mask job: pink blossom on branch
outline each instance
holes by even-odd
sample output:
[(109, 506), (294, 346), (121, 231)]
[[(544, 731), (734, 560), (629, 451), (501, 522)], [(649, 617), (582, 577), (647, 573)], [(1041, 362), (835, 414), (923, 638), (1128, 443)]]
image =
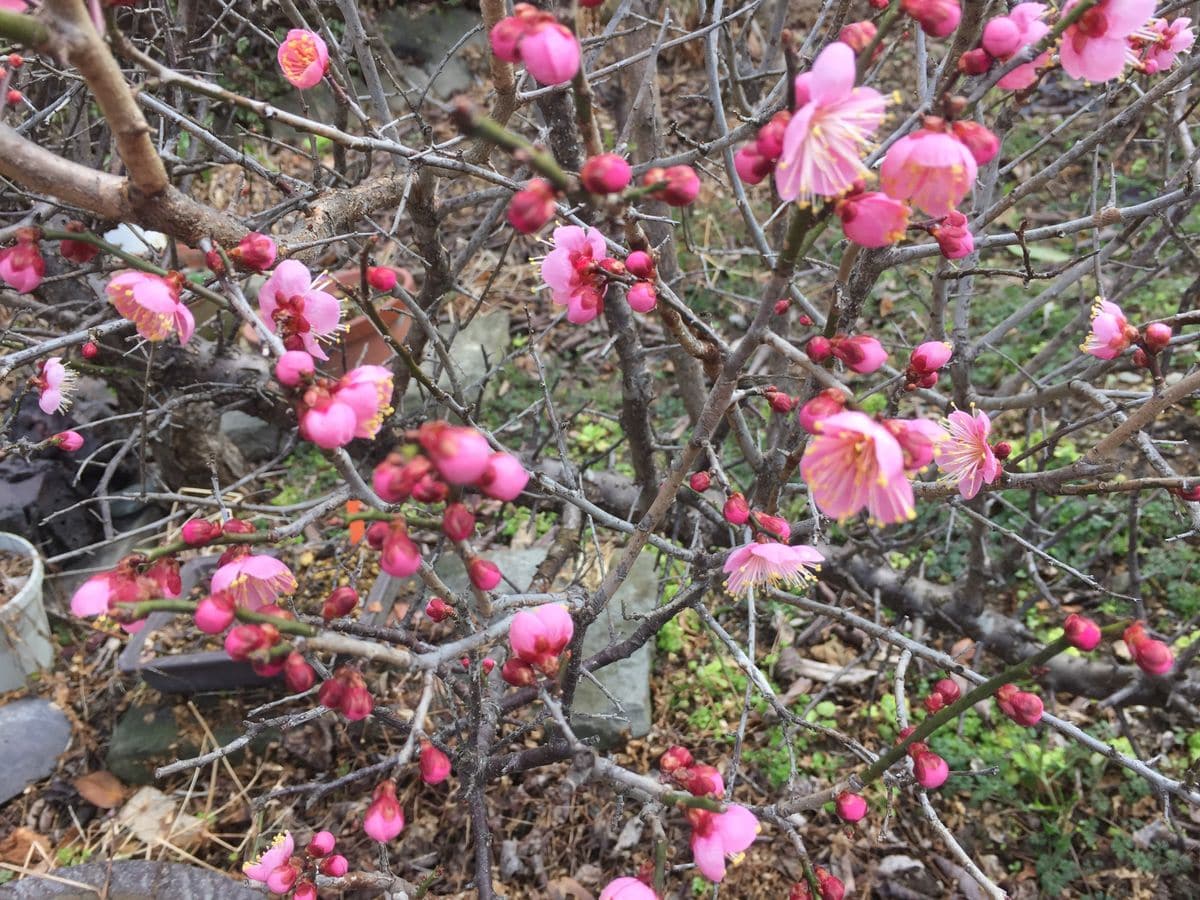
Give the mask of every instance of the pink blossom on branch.
[(389, 779), (379, 783), (373, 792), (373, 800), (364, 816), (363, 829), (369, 837), (380, 843), (387, 843), (399, 835), (405, 827), (405, 817), (396, 797), (395, 782)]
[(253, 611), (272, 604), (282, 595), (294, 593), (298, 585), (294, 575), (288, 566), (279, 560), (269, 556), (253, 554), (246, 554), (218, 568), (213, 574), (210, 587), (213, 593), (228, 592), (238, 605)]
[(552, 238), (554, 249), (542, 260), (540, 277), (551, 290), (553, 304), (568, 307), (568, 321), (577, 324), (584, 324), (593, 320), (603, 311), (604, 296), (607, 290), (607, 281), (600, 275), (599, 262), (607, 257), (605, 238), (596, 229), (573, 226), (562, 226), (554, 230)]
[(57, 433), (50, 438), (51, 443), (64, 452), (71, 453), (78, 451), (84, 445), (84, 437), (79, 433), (72, 430)]
[(946, 216), (959, 205), (972, 188), (977, 176), (977, 163), (969, 148), (959, 139), (946, 131), (942, 120), (928, 116), (925, 127), (900, 139), (888, 150), (880, 170), (880, 185), (886, 193), (895, 198), (908, 201), (931, 216)]
[(66, 411), (71, 405), (71, 393), (76, 389), (77, 377), (73, 370), (64, 365), (60, 357), (55, 356), (47, 359), (40, 364), (38, 375), (31, 379), (31, 383), (39, 392), (38, 406), (47, 415)]
[(958, 27), (962, 12), (959, 0), (901, 0), (901, 5), (904, 11), (919, 23), (923, 31), (931, 37), (940, 38), (947, 37)]
[(976, 409), (969, 413), (958, 409), (949, 415), (946, 425), (946, 439), (937, 443), (934, 449), (934, 455), (940, 468), (950, 477), (957, 480), (960, 494), (967, 499), (972, 499), (978, 494), (984, 484), (991, 484), (1001, 475), (1002, 467), (988, 441), (991, 425), (989, 417), (981, 410)]
[(756, 838), (759, 828), (757, 818), (747, 809), (738, 805), (729, 805), (724, 813), (716, 813), (701, 809), (689, 808), (686, 814), (693, 827), (691, 842), (692, 853), (698, 869), (704, 877), (715, 883), (722, 881), (726, 873), (726, 859), (742, 853), (749, 848)]
[(813, 423), (814, 435), (808, 444), (801, 462), (801, 474), (819, 511), (842, 521), (866, 508), (873, 522), (884, 524), (903, 522), (915, 517), (912, 486), (905, 476), (904, 454), (899, 443), (887, 428), (860, 412), (845, 411)]
[(247, 862), (243, 864), (243, 873), (249, 879), (266, 885), (269, 876), (278, 868), (286, 864), (293, 854), (295, 849), (294, 840), (290, 832), (284, 832), (276, 836), (271, 844), (253, 863)]
[[(1156, 0), (1100, 0), (1064, 31), (1059, 50), (1059, 56), (1062, 67), (1071, 77), (1094, 82), (1105, 82), (1121, 76), (1127, 63), (1135, 59), (1129, 45), (1129, 37), (1147, 24), (1154, 12)], [(1068, 0), (1062, 11), (1065, 16), (1078, 4), (1078, 0)]]
[(0, 278), (18, 293), (28, 293), (35, 289), (41, 282), (45, 272), (45, 262), (36, 241), (19, 239), (15, 245), (0, 251)]
[(858, 179), (866, 177), (868, 172), (861, 159), (864, 147), (882, 121), (886, 102), (880, 92), (868, 87), (855, 87), (855, 53), (848, 45), (836, 41), (827, 47), (816, 58), (806, 83), (808, 98), (795, 112), (787, 126), (781, 156), (775, 171), (776, 186), (781, 199), (811, 203), (818, 197), (837, 197), (851, 188)]
[[(1005, 63), (1027, 47), (1038, 42), (1049, 32), (1050, 28), (1042, 19), (1048, 9), (1046, 4), (1034, 2), (1019, 3), (1007, 16), (995, 16), (985, 25), (982, 38), (983, 50)], [(1004, 90), (1022, 90), (1033, 85), (1037, 78), (1036, 70), (1048, 62), (1050, 54), (1048, 49), (1028, 63), (1021, 64), (1001, 78), (996, 84)]]
[(321, 81), (329, 63), (329, 57), (327, 45), (319, 35), (313, 32), (301, 29), (291, 29), (277, 51), (277, 61), (284, 76), (292, 85), (299, 89), (307, 89), (313, 87)]
[(573, 621), (566, 607), (556, 604), (547, 604), (532, 610), (522, 610), (513, 617), (509, 629), (509, 639), (514, 655), (519, 659), (551, 676), (558, 672), (559, 658), (574, 634)]
[(327, 360), (328, 356), (317, 342), (317, 338), (328, 338), (339, 329), (341, 310), (338, 300), (327, 292), (316, 287), (311, 274), (305, 265), (296, 260), (284, 260), (274, 270), (260, 289), (258, 299), (261, 315), (267, 326), (272, 332), (280, 334), (288, 350), (303, 350), (320, 360)]
[(105, 288), (110, 302), (122, 316), (134, 323), (140, 336), (150, 341), (162, 341), (177, 332), (181, 344), (186, 344), (194, 331), (195, 326), (193, 314), (179, 299), (178, 281), (134, 270), (124, 270), (113, 277)]
[(848, 239), (861, 246), (869, 248), (878, 248), (891, 245), (903, 238), (909, 222), (910, 210), (906, 204), (881, 192), (861, 192), (851, 194), (837, 201), (835, 209), (842, 223), (843, 231)]
[(1153, 35), (1153, 40), (1146, 41), (1141, 64), (1143, 70), (1149, 74), (1161, 73), (1173, 67), (1177, 61), (1179, 54), (1187, 52), (1194, 46), (1195, 36), (1191, 27), (1191, 19), (1187, 17), (1178, 17), (1170, 22), (1162, 18), (1154, 19), (1146, 33)]
[(616, 879), (608, 884), (600, 893), (599, 900), (657, 900), (657, 896), (653, 889), (637, 878), (625, 876)]
[(974, 239), (965, 215), (956, 210), (951, 210), (944, 218), (941, 223), (930, 227), (930, 234), (935, 238), (942, 256), (950, 261), (964, 258), (974, 252)]
[(727, 589), (736, 596), (762, 586), (793, 588), (800, 587), (812, 580), (824, 557), (819, 551), (808, 545), (790, 545), (773, 541), (760, 542), (756, 540), (734, 549), (727, 558), (723, 568), (727, 576)]
[(1091, 329), (1080, 349), (1084, 352), (1101, 359), (1110, 360), (1115, 358), (1125, 351), (1138, 337), (1138, 330), (1129, 323), (1120, 307), (1097, 296), (1092, 308)]

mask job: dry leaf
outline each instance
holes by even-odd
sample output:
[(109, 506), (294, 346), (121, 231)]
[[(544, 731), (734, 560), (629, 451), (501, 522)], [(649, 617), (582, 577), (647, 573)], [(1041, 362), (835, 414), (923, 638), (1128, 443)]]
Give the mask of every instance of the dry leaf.
[(19, 866), (35, 866), (39, 863), (50, 858), (51, 847), (49, 838), (21, 825), (1, 841), (0, 839), (0, 861)]
[(127, 829), (142, 843), (156, 846), (163, 842), (188, 850), (193, 849), (205, 839), (204, 823), (196, 817), (178, 810), (176, 802), (155, 788), (147, 786), (140, 789), (129, 800), (118, 814), (117, 823), (120, 827)]
[(73, 783), (76, 789), (86, 801), (100, 808), (107, 809), (117, 808), (123, 801), (127, 793), (127, 788), (123, 783), (108, 771), (101, 770), (84, 775), (74, 779)]

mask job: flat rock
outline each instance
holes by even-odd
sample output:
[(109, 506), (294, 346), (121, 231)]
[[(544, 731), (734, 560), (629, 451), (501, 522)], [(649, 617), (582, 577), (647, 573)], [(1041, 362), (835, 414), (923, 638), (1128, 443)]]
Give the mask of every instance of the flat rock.
[[(572, 724), (579, 736), (597, 737), (602, 748), (619, 744), (629, 737), (642, 737), (650, 731), (652, 709), (649, 689), (654, 642), (653, 638), (627, 658), (613, 663), (595, 673), (599, 686), (586, 676), (580, 680), (575, 696)], [(624, 583), (588, 631), (583, 642), (584, 659), (599, 652), (615, 641), (629, 637), (641, 622), (637, 618), (654, 610), (658, 605), (659, 590), (653, 552), (645, 551), (638, 558)]]
[(58, 756), (66, 750), (71, 736), (71, 728), (68, 718), (57, 706), (45, 700), (29, 698), (15, 701), (0, 708), (0, 805), (19, 794), (30, 784), (46, 777), (55, 770)]
[[(545, 558), (547, 551), (543, 546), (523, 549), (515, 549), (507, 548), (488, 553), (484, 556), (497, 565), (503, 577), (512, 584), (506, 584), (503, 580), (497, 590), (502, 592), (523, 591), (527, 589), (537, 571), (538, 567)], [(470, 592), (470, 583), (462, 562), (457, 555), (448, 555), (441, 557), (434, 569), (443, 580), (455, 593), (464, 594)]]
[(250, 887), (247, 883), (200, 868), (179, 863), (142, 860), (118, 860), (110, 864), (104, 861), (55, 870), (50, 874), (61, 881), (52, 881), (47, 878), (28, 877), (0, 890), (0, 895), (7, 900), (86, 900), (162, 900), (166, 898), (186, 898), (190, 900), (262, 900), (266, 894)]
[[(402, 67), (401, 75), (416, 91), (429, 92), (436, 98), (446, 100), (472, 87), (476, 80), (460, 50), (443, 66), (443, 58), (464, 35), (481, 24), (481, 17), (473, 10), (449, 5), (423, 6), (415, 5), (399, 5), (378, 14), (378, 27), (393, 53), (402, 60), (414, 63)], [(487, 40), (481, 28), (467, 43), (482, 47)], [(401, 98), (392, 98), (392, 104), (396, 112), (407, 111)]]
[(238, 410), (232, 410), (222, 413), (220, 419), (220, 433), (235, 444), (245, 460), (252, 462), (260, 462), (268, 460), (275, 456), (280, 446), (281, 432), (279, 428), (264, 420)]
[(166, 762), (174, 757), (179, 734), (176, 718), (171, 708), (142, 705), (133, 705), (121, 716), (112, 732), (105, 767), (127, 784), (150, 784), (153, 780), (153, 771), (156, 765)]
[[(482, 389), (481, 379), (506, 354), (509, 344), (510, 316), (506, 310), (496, 309), (475, 316), (467, 326), (455, 334), (447, 326), (440, 329), (444, 340), (452, 341), (449, 354), (458, 383), (468, 401), (475, 403)], [(414, 378), (404, 399), (410, 403), (417, 402), (422, 392)], [(443, 390), (449, 390), (452, 385), (448, 376), (443, 370), (437, 382)], [(432, 349), (427, 349), (425, 354), (439, 366), (441, 362)]]

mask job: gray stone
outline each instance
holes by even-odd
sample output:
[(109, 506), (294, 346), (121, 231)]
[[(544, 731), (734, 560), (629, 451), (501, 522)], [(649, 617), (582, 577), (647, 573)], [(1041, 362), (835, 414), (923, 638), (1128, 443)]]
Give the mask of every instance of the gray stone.
[(106, 759), (106, 768), (127, 784), (152, 784), (154, 767), (175, 757), (174, 751), (179, 737), (177, 721), (173, 711), (168, 707), (158, 708), (147, 705), (134, 705), (123, 714), (113, 730)]
[(220, 432), (237, 447), (246, 461), (254, 463), (268, 460), (275, 456), (280, 447), (281, 433), (279, 428), (261, 419), (238, 410), (232, 410), (222, 413), (220, 419)]
[[(523, 591), (527, 589), (548, 550), (542, 546), (524, 549), (507, 548), (488, 553), (485, 557), (496, 564), (504, 578), (497, 590), (504, 592)], [(434, 569), (455, 594), (464, 594), (470, 591), (470, 582), (461, 559), (457, 555), (447, 554), (440, 559)]]
[[(379, 15), (379, 29), (392, 51), (400, 59), (414, 64), (402, 66), (401, 75), (417, 92), (429, 91), (436, 99), (445, 100), (474, 86), (475, 78), (463, 57), (462, 48), (443, 66), (443, 58), (464, 35), (481, 24), (479, 13), (462, 7), (399, 5)], [(466, 44), (484, 47), (485, 37), (481, 28)], [(400, 113), (408, 111), (400, 98), (392, 98), (394, 111)]]
[(58, 756), (66, 750), (71, 736), (71, 726), (65, 714), (55, 705), (44, 699), (19, 699), (0, 708), (0, 805), (19, 794), (30, 784), (46, 777), (55, 770)]
[[(186, 898), (190, 900), (262, 900), (266, 895), (245, 882), (194, 866), (177, 863), (142, 860), (120, 860), (112, 862), (103, 861), (54, 870), (52, 874), (58, 881), (32, 876), (0, 889), (0, 897), (13, 900), (98, 900), (102, 897), (112, 900), (162, 900), (166, 898)], [(85, 889), (78, 885), (92, 885), (93, 889)]]
[[(626, 659), (615, 662), (595, 673), (597, 684), (585, 676), (581, 679), (575, 695), (572, 724), (579, 735), (596, 737), (604, 748), (621, 743), (626, 737), (642, 737), (650, 731), (652, 712), (649, 690), (654, 642), (652, 638)], [(583, 644), (584, 659), (599, 652), (615, 641), (629, 637), (641, 622), (637, 619), (658, 607), (658, 582), (653, 551), (646, 550), (640, 555), (621, 587), (586, 634)]]
[[(506, 310), (497, 309), (475, 316), (467, 326), (454, 335), (449, 355), (455, 370), (455, 376), (468, 402), (476, 402), (482, 388), (480, 380), (502, 358), (508, 349), (510, 318)], [(404, 399), (412, 403), (418, 403), (422, 390), (414, 378)], [(438, 380), (439, 387), (449, 391), (451, 384), (448, 376), (443, 370)], [(450, 340), (452, 333), (450, 325), (440, 328), (444, 340)], [(426, 349), (426, 355), (440, 366), (441, 362), (432, 349)]]

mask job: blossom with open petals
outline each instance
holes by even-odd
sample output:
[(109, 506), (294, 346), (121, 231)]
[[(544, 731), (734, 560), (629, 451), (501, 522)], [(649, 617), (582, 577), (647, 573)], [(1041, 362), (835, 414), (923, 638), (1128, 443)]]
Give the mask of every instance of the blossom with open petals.
[(180, 301), (178, 288), (174, 282), (154, 274), (131, 270), (124, 270), (113, 277), (105, 288), (110, 302), (120, 314), (134, 323), (140, 336), (151, 341), (161, 341), (178, 332), (181, 345), (187, 343), (195, 329), (194, 317), (188, 308)]
[(277, 60), (284, 77), (294, 86), (300, 89), (308, 89), (319, 83), (323, 77), (329, 63), (328, 46), (318, 34), (304, 29), (291, 29), (277, 51)]
[(972, 189), (978, 173), (977, 162), (967, 145), (945, 129), (939, 119), (927, 119), (927, 126), (903, 137), (890, 147), (880, 168), (880, 185), (889, 196), (908, 201), (931, 216), (942, 217), (948, 215)]
[[(1134, 59), (1129, 44), (1129, 37), (1147, 24), (1154, 12), (1157, 0), (1100, 0), (1064, 31), (1059, 51), (1061, 66), (1072, 77), (1098, 83), (1108, 81), (1121, 75), (1127, 63)], [(1078, 0), (1068, 0), (1062, 10), (1066, 16), (1078, 4)]]
[(531, 610), (522, 610), (513, 617), (509, 631), (509, 640), (515, 656), (524, 662), (539, 669), (551, 676), (557, 671), (560, 656), (573, 636), (574, 630), (573, 621), (567, 608), (558, 604), (547, 604)]
[(568, 307), (568, 320), (576, 324), (584, 324), (596, 318), (603, 310), (607, 283), (599, 274), (599, 264), (607, 255), (604, 237), (596, 229), (573, 226), (565, 226), (554, 229), (552, 240), (555, 248), (542, 260), (541, 277), (550, 289), (554, 304)]
[(966, 499), (974, 498), (985, 484), (992, 484), (1002, 472), (1002, 467), (988, 441), (990, 430), (990, 418), (981, 410), (975, 409), (972, 413), (956, 410), (949, 415), (946, 425), (947, 438), (934, 444), (934, 456), (943, 472), (957, 480), (960, 493)]
[(304, 264), (296, 260), (285, 260), (277, 266), (260, 289), (258, 299), (261, 315), (270, 330), (281, 335), (288, 350), (303, 350), (321, 360), (327, 360), (328, 356), (317, 342), (317, 338), (327, 337), (338, 330), (341, 312), (340, 305), (337, 299), (327, 292), (316, 287), (311, 274)]
[(926, 419), (885, 419), (882, 423), (898, 442), (903, 455), (903, 465), (905, 473), (914, 474), (923, 469), (934, 460), (936, 444), (945, 439), (945, 433), (936, 422)]
[(653, 889), (637, 878), (625, 876), (616, 879), (608, 884), (601, 892), (599, 900), (657, 900), (657, 896)]
[(40, 365), (39, 374), (32, 379), (32, 383), (39, 391), (38, 403), (41, 410), (48, 415), (64, 411), (72, 405), (70, 395), (75, 388), (77, 380), (75, 372), (63, 364), (61, 357), (49, 357)]
[(823, 555), (813, 547), (806, 545), (792, 545), (771, 541), (762, 542), (752, 541), (733, 550), (726, 559), (724, 571), (728, 577), (726, 584), (730, 593), (737, 595), (763, 585), (791, 587), (798, 587), (813, 578), (813, 573), (824, 559)]
[(1079, 346), (1082, 351), (1100, 359), (1111, 360), (1122, 354), (1138, 336), (1137, 328), (1129, 323), (1120, 307), (1114, 303), (1097, 297), (1093, 305), (1091, 316), (1091, 329), (1084, 343)]
[(848, 239), (861, 246), (869, 248), (879, 248), (893, 244), (902, 239), (908, 226), (910, 210), (906, 204), (881, 192), (870, 191), (851, 194), (836, 202), (835, 209), (841, 221), (844, 233)]
[(243, 873), (251, 880), (261, 883), (266, 884), (269, 877), (275, 870), (285, 865), (292, 856), (295, 850), (294, 840), (290, 832), (283, 832), (277, 836), (269, 847), (253, 863), (247, 862), (243, 864)]
[(221, 566), (214, 572), (211, 582), (211, 593), (224, 591), (233, 596), (238, 605), (254, 610), (273, 604), (281, 595), (293, 593), (297, 588), (296, 578), (286, 564), (270, 556), (251, 554), (245, 554)]
[(814, 436), (809, 442), (801, 462), (801, 473), (819, 510), (842, 521), (866, 508), (873, 522), (888, 524), (906, 521), (915, 517), (912, 486), (905, 476), (904, 454), (899, 443), (888, 429), (861, 412), (845, 411), (813, 423)]
[(1179, 54), (1187, 52), (1194, 46), (1195, 36), (1191, 26), (1191, 19), (1187, 17), (1179, 17), (1169, 22), (1163, 18), (1154, 19), (1146, 31), (1154, 37), (1146, 42), (1141, 64), (1143, 70), (1149, 74), (1160, 73), (1169, 69), (1176, 63)]
[[(1030, 45), (1039, 42), (1051, 29), (1042, 19), (1048, 8), (1045, 3), (1025, 2), (1017, 5), (1006, 15), (993, 17), (985, 25), (982, 36), (982, 46), (989, 54), (1002, 62), (1006, 62)], [(1002, 77), (996, 84), (1006, 90), (1022, 90), (1029, 87), (1036, 81), (1038, 68), (1046, 64), (1051, 53), (1047, 50), (1028, 63), (1023, 63)]]
[(714, 882), (722, 881), (726, 872), (726, 858), (738, 856), (751, 846), (757, 836), (759, 828), (757, 818), (747, 809), (738, 805), (730, 805), (723, 814), (701, 809), (688, 809), (687, 816), (693, 828), (690, 844), (697, 867), (706, 878)]
[(787, 125), (781, 155), (775, 170), (776, 187), (781, 198), (809, 203), (817, 197), (837, 197), (851, 188), (857, 180), (869, 174), (861, 159), (863, 148), (883, 119), (886, 100), (878, 91), (868, 87), (855, 87), (855, 53), (846, 43), (833, 42), (817, 56), (805, 84), (808, 97), (798, 107)]

